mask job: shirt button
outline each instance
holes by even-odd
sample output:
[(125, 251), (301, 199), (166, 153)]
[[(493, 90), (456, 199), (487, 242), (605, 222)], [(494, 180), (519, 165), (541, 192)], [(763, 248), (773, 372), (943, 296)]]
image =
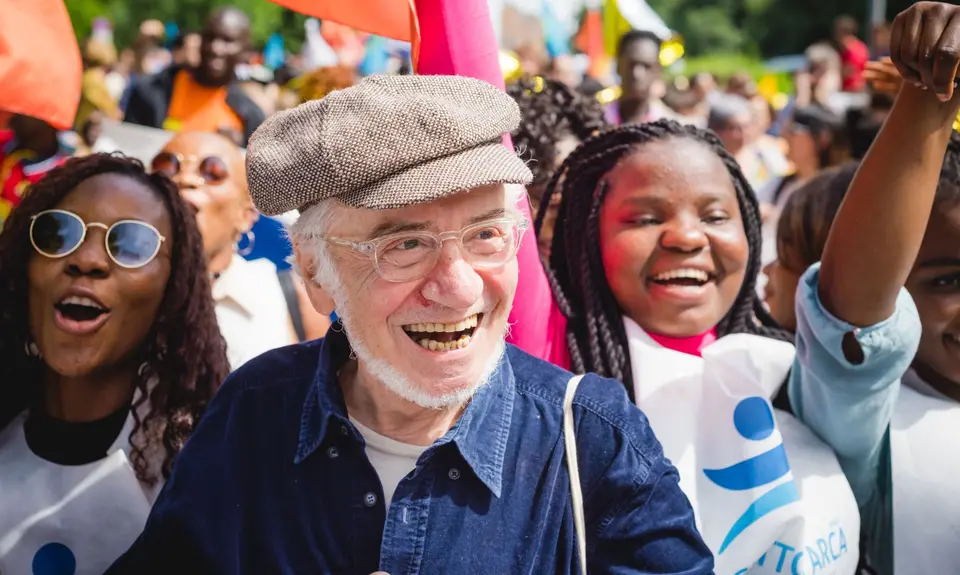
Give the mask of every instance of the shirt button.
[(375, 494), (369, 491), (364, 497), (364, 506), (371, 507), (375, 506), (377, 502), (377, 498)]
[(448, 477), (452, 480), (458, 480), (460, 477), (460, 471), (456, 468), (451, 468), (448, 473)]
[(329, 447), (326, 452), (328, 457), (332, 459), (337, 458), (339, 454), (337, 448), (335, 447)]

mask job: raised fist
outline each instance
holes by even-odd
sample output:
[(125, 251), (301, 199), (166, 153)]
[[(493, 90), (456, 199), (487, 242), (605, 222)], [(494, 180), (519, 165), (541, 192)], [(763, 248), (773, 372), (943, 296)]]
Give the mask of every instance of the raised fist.
[(897, 16), (893, 24), (891, 36), (891, 58), (904, 80), (925, 89), (933, 90), (943, 102), (952, 99), (955, 92), (957, 71), (960, 64), (960, 7), (945, 3), (931, 2), (918, 2)]

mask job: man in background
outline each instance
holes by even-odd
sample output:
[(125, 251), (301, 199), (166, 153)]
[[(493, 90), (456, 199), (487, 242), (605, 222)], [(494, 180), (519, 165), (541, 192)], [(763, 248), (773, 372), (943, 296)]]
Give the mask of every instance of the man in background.
[(834, 43), (841, 60), (842, 92), (859, 92), (865, 90), (866, 84), (863, 75), (866, 65), (870, 58), (870, 53), (866, 44), (856, 36), (859, 28), (856, 20), (849, 16), (841, 16), (834, 22)]
[(195, 67), (173, 66), (155, 75), (143, 79), (134, 86), (126, 112), (125, 121), (136, 124), (178, 132), (184, 131), (218, 132), (243, 145), (265, 118), (264, 113), (242, 89), (235, 77), (235, 68), (246, 56), (249, 46), (250, 21), (246, 14), (232, 6), (217, 8), (208, 18), (202, 33), (199, 65)]
[(661, 86), (662, 67), (660, 62), (661, 40), (651, 31), (631, 30), (622, 37), (618, 46), (617, 63), (617, 71), (620, 78), (622, 94), (619, 100), (611, 105), (607, 112), (607, 120), (614, 125), (650, 122), (666, 117), (674, 117), (654, 92), (654, 86)]

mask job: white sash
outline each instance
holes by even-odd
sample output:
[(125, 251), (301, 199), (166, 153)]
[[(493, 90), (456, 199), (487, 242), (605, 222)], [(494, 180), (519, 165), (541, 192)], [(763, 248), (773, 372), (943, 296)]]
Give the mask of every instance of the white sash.
[(725, 337), (702, 350), (703, 359), (667, 349), (652, 340), (637, 324), (625, 318), (637, 402), (647, 416), (667, 456), (679, 470), (681, 488), (691, 501), (702, 536), (715, 555), (717, 575), (762, 575), (784, 573), (816, 573), (822, 575), (854, 575), (858, 561), (860, 520), (856, 501), (832, 450), (788, 413), (773, 410), (769, 402), (793, 364), (796, 349), (790, 344), (744, 333)]
[(892, 460), (895, 574), (899, 575), (955, 573), (960, 569), (960, 404), (945, 398), (922, 392), (928, 385), (921, 381), (914, 371), (910, 370), (905, 374), (902, 387), (895, 407), (890, 431)]
[(129, 435), (134, 423), (131, 414), (104, 459), (86, 465), (70, 466), (58, 465), (39, 458), (28, 447), (23, 433), (26, 414), (22, 414), (0, 432), (0, 574), (73, 573), (79, 575), (100, 575), (130, 546), (142, 530), (162, 482), (150, 487), (140, 483), (128, 459)]

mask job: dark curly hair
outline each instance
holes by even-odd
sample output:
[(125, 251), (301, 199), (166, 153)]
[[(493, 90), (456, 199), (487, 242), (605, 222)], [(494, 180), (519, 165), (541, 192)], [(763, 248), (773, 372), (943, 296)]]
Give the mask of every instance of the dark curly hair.
[[(755, 290), (756, 279), (761, 267), (761, 222), (757, 199), (735, 160), (724, 148), (714, 133), (668, 120), (624, 126), (601, 133), (587, 140), (568, 157), (549, 182), (543, 202), (549, 202), (553, 194), (560, 194), (561, 198), (547, 269), (547, 275), (557, 304), (568, 321), (566, 338), (574, 370), (580, 373), (593, 372), (620, 380), (632, 398), (634, 387), (622, 311), (607, 282), (600, 251), (599, 216), (608, 188), (603, 178), (622, 159), (647, 143), (675, 138), (690, 139), (701, 143), (720, 157), (728, 171), (735, 189), (749, 247), (749, 259), (743, 284), (731, 308), (717, 326), (718, 336), (734, 333), (750, 333), (792, 342), (792, 336), (780, 328), (764, 307)], [(543, 220), (542, 211), (535, 222), (538, 234)]]
[[(162, 467), (163, 476), (168, 477), (175, 457), (179, 452), (220, 384), (229, 373), (225, 342), (218, 328), (200, 235), (193, 215), (181, 198), (175, 185), (164, 175), (148, 173), (139, 161), (119, 155), (97, 154), (86, 157), (71, 159), (32, 186), (20, 205), (8, 218), (0, 235), (0, 321), (0, 429), (29, 406), (36, 392), (35, 382), (40, 381), (43, 365), (25, 352), (29, 337), (27, 265), (33, 251), (28, 237), (32, 215), (54, 208), (83, 181), (101, 174), (120, 174), (145, 185), (161, 197), (170, 215), (173, 227), (171, 271), (163, 300), (143, 348), (147, 367), (137, 376), (136, 387), (142, 393), (132, 408), (135, 424), (130, 436), (132, 462), (139, 480), (149, 484), (155, 483), (147, 453), (162, 445), (165, 455)], [(141, 421), (137, 408), (148, 401), (150, 410)], [(148, 394), (147, 383), (155, 378), (158, 382)]]
[(531, 167), (534, 178), (531, 186), (540, 188), (548, 182), (556, 167), (556, 143), (568, 133), (583, 142), (595, 133), (611, 127), (605, 119), (602, 107), (596, 99), (587, 97), (573, 90), (561, 82), (538, 77), (519, 81), (508, 86), (507, 91), (520, 107), (522, 122), (513, 133), (513, 142), (523, 154), (533, 160)]

